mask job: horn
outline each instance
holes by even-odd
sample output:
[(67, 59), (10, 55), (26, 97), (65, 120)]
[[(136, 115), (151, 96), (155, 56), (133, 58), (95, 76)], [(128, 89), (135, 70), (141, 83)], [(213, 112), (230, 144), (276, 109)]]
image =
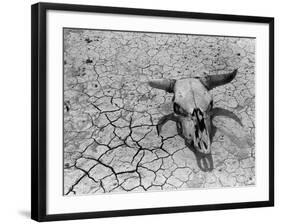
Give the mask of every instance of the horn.
[(200, 80), (203, 85), (209, 90), (210, 90), (221, 85), (227, 84), (228, 83), (232, 81), (235, 77), (237, 73), (237, 69), (236, 68), (233, 72), (225, 74), (216, 75), (204, 77), (200, 77)]
[(217, 116), (222, 116), (230, 118), (234, 120), (238, 123), (239, 123), (240, 126), (244, 126), (243, 125), (240, 119), (237, 115), (230, 111), (226, 109), (218, 107), (214, 108), (213, 108), (211, 112), (211, 117), (213, 118)]
[(172, 79), (163, 79), (159, 80), (152, 80), (147, 83), (153, 88), (161, 89), (166, 91), (170, 93), (173, 93), (174, 91), (174, 87), (176, 80)]

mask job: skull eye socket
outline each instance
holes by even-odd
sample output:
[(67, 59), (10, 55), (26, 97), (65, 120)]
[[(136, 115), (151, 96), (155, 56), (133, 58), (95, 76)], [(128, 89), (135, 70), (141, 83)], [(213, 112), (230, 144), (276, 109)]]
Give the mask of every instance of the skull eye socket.
[(185, 110), (179, 105), (176, 103), (174, 103), (173, 108), (174, 106), (174, 111), (176, 114), (185, 116), (186, 114)]

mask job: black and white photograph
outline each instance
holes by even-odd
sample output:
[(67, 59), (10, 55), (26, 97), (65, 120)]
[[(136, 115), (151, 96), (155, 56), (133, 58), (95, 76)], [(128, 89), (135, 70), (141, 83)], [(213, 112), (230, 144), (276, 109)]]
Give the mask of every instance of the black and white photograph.
[(281, 87), (281, 66), (280, 62), (281, 19), (280, 8), (277, 0), (260, 1), (256, 3), (249, 1), (198, 0), (194, 1), (178, 0), (169, 1), (153, 0), (96, 0), (28, 1), (12, 0), (3, 2), (1, 14), (1, 89), (1, 184), (0, 223), (27, 224), (41, 223), (81, 224), (210, 224), (279, 223), (281, 211), (281, 199), (275, 191), (281, 187), (280, 163), (281, 129)]
[(164, 33), (118, 30), (109, 30), (63, 27), (63, 119), (63, 196), (72, 196), (139, 192), (168, 191), (202, 189), (254, 187), (256, 183), (255, 158), (255, 97), (256, 37), (203, 35), (183, 33)]
[(32, 39), (31, 64), (32, 70), (31, 127), (31, 218), (37, 221), (49, 221), (162, 214), (236, 209), (274, 206), (274, 18), (268, 17), (234, 14), (206, 13), (178, 10), (100, 6), (96, 5), (44, 3), (32, 4)]

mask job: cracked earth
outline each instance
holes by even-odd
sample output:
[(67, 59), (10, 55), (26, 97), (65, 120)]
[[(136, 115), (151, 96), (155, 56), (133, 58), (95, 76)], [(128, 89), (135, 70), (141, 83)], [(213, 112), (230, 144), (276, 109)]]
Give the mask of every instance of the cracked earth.
[[(194, 188), (214, 188), (248, 186), (255, 185), (255, 163), (254, 136), (255, 128), (254, 117), (255, 105), (254, 101), (255, 51), (255, 39), (188, 35), (106, 31), (74, 29), (64, 29), (64, 195), (76, 195), (104, 193), (172, 190)], [(151, 79), (168, 78), (179, 78), (211, 75), (232, 71), (238, 67), (238, 74), (231, 83), (211, 90), (215, 105), (233, 111), (242, 120), (243, 128), (229, 118), (216, 117), (213, 122), (218, 129), (211, 145), (211, 154), (213, 162), (213, 169), (207, 172), (200, 167), (194, 153), (185, 144), (184, 140), (178, 135), (175, 122), (170, 121), (164, 125), (160, 136), (157, 135), (156, 124), (162, 116), (172, 112), (172, 100), (173, 94), (149, 87), (146, 82)]]

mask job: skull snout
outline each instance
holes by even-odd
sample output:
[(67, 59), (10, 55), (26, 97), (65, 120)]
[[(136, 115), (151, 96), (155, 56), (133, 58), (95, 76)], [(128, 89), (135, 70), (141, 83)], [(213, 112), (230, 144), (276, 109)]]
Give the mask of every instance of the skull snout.
[(194, 137), (193, 139), (195, 148), (200, 152), (206, 154), (210, 153), (210, 137), (208, 128), (209, 124), (209, 117), (205, 114), (207, 113), (202, 112), (199, 108), (195, 108), (191, 116), (194, 124)]
[(181, 107), (178, 108), (175, 103), (174, 108), (174, 112), (178, 115), (179, 119), (179, 123), (178, 121), (177, 126), (178, 131), (188, 142), (194, 146), (197, 151), (202, 153), (205, 154), (209, 154), (210, 152), (210, 147), (211, 143), (209, 129), (210, 131), (210, 119), (206, 112), (202, 112), (199, 108), (195, 108), (191, 114), (186, 113)]

